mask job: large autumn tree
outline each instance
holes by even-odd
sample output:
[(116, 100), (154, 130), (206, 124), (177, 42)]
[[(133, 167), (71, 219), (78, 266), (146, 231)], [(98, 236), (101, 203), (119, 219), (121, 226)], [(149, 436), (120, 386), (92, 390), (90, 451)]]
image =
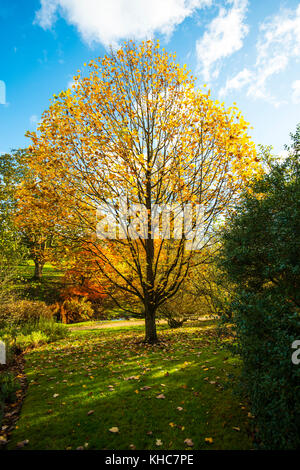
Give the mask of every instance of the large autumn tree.
[[(211, 244), (214, 221), (224, 214), (245, 183), (259, 168), (254, 146), (248, 135), (248, 126), (236, 108), (226, 110), (223, 105), (211, 99), (210, 93), (195, 89), (195, 79), (185, 67), (178, 66), (173, 55), (167, 53), (156, 43), (149, 41), (136, 45), (131, 41), (109, 55), (90, 62), (88, 72), (75, 76), (73, 87), (55, 97), (49, 109), (44, 113), (37, 133), (28, 133), (32, 140), (32, 167), (41, 181), (47, 184), (47, 198), (51, 190), (65, 210), (64, 223), (77, 228), (78, 241), (87, 249), (97, 250), (98, 268), (105, 277), (129, 297), (136, 297), (143, 306), (145, 317), (146, 341), (153, 342), (157, 340), (155, 316), (158, 307), (177, 293), (192, 266), (201, 261), (201, 249)], [(99, 205), (110, 204), (110, 220), (120, 223), (120, 196), (126, 204), (139, 204), (115, 232), (113, 249), (107, 249), (107, 241), (96, 237), (96, 212)], [(197, 204), (201, 208), (202, 238), (196, 250), (190, 249), (195, 233), (195, 212), (187, 224), (189, 228), (180, 237), (181, 224), (175, 230), (177, 210), (188, 207), (190, 215)], [(165, 228), (164, 222), (158, 218), (157, 205), (164, 209), (171, 206), (171, 230), (167, 237), (161, 236)], [(113, 263), (116, 255), (123, 258), (123, 265)], [(131, 219), (135, 217), (141, 221), (133, 230)]]

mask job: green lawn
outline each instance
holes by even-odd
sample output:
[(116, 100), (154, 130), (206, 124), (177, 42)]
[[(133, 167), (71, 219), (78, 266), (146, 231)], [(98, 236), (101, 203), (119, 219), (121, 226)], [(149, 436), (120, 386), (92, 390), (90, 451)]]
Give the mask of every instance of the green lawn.
[[(19, 441), (30, 440), (27, 449), (75, 449), (81, 445), (89, 449), (129, 449), (133, 446), (137, 449), (188, 449), (184, 439), (192, 439), (195, 449), (248, 449), (254, 447), (248, 436), (251, 426), (248, 410), (232, 392), (230, 376), (239, 372), (239, 365), (237, 359), (230, 357), (227, 351), (220, 348), (215, 341), (215, 327), (211, 321), (201, 321), (198, 326), (187, 326), (173, 331), (162, 324), (159, 328), (159, 334), (164, 343), (154, 346), (146, 346), (136, 341), (143, 339), (143, 327), (139, 326), (94, 330), (73, 331), (68, 339), (41, 347), (26, 354), (26, 370), (29, 386), (18, 425), (12, 436), (8, 449), (13, 449)], [(110, 432), (110, 428), (118, 428), (118, 432)], [(206, 442), (205, 438), (212, 438), (212, 443)], [(151, 387), (145, 391), (142, 387)]]
[[(34, 274), (34, 263), (32, 260), (28, 260), (27, 262), (23, 264), (18, 266), (18, 273), (24, 280), (32, 278)], [(60, 271), (49, 263), (46, 263), (43, 268), (43, 273), (42, 278), (48, 280), (52, 280), (62, 275), (61, 271)]]

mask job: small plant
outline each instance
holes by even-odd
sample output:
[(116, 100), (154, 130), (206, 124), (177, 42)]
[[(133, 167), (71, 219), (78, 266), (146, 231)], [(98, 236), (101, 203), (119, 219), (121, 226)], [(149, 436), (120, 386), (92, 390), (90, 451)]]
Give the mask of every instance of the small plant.
[(17, 352), (23, 351), (26, 349), (36, 347), (43, 344), (61, 339), (67, 336), (69, 332), (66, 326), (55, 321), (53, 317), (43, 316), (38, 317), (31, 317), (25, 321), (22, 315), (22, 322), (19, 316), (16, 322), (9, 318), (5, 323), (3, 320), (0, 331), (0, 338), (6, 343), (7, 351), (7, 362), (9, 363), (13, 356)]
[(189, 290), (183, 288), (173, 297), (162, 304), (159, 309), (158, 313), (160, 317), (166, 319), (170, 328), (178, 328), (182, 326), (184, 322), (191, 318), (195, 315), (195, 311), (197, 311), (196, 299)]
[(94, 314), (94, 310), (91, 302), (84, 297), (80, 298), (75, 297), (70, 299), (65, 300), (61, 308), (61, 318), (63, 323), (73, 323), (90, 320)]
[(36, 347), (46, 343), (49, 342), (49, 338), (46, 334), (41, 331), (33, 331), (33, 332), (27, 335), (21, 334), (16, 337), (16, 344), (17, 348), (23, 351), (29, 348)]
[(61, 323), (55, 322), (53, 318), (49, 319), (44, 318), (40, 318), (39, 322), (37, 326), (38, 331), (40, 331), (44, 333), (49, 339), (50, 342), (55, 341), (63, 338), (67, 336), (69, 332), (69, 331), (65, 325)]

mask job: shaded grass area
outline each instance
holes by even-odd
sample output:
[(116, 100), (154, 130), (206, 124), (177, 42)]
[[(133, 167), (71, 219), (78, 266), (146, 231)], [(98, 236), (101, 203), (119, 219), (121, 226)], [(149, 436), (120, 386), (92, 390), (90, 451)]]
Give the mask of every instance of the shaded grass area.
[(49, 263), (46, 263), (43, 269), (42, 279), (39, 281), (33, 279), (34, 271), (34, 264), (31, 260), (25, 264), (18, 266), (18, 277), (15, 281), (15, 291), (23, 299), (43, 301), (49, 304), (56, 302), (60, 300), (60, 291), (62, 287), (62, 273)]
[[(202, 322), (197, 325), (183, 327), (176, 330), (170, 330), (165, 325), (159, 328), (161, 343), (154, 346), (146, 346), (141, 343), (144, 335), (143, 327), (137, 326), (98, 330), (73, 331), (68, 339), (41, 347), (26, 354), (26, 373), (29, 385), (18, 426), (11, 438), (8, 449), (14, 449), (18, 441), (30, 440), (26, 449), (75, 449), (80, 446), (90, 449), (129, 449), (133, 446), (137, 449), (167, 449), (173, 450), (188, 449), (184, 439), (192, 439), (195, 449), (248, 449), (253, 446), (250, 438), (251, 422), (246, 407), (232, 394), (231, 377), (239, 371), (239, 363), (216, 343), (214, 325)], [(109, 432), (110, 428), (118, 428), (118, 433)], [(145, 391), (142, 387), (151, 387)]]

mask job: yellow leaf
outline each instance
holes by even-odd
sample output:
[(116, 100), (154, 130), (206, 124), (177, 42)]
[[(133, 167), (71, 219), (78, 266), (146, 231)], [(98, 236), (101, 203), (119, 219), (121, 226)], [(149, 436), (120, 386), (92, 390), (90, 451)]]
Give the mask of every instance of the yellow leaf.
[(188, 438), (184, 440), (184, 442), (187, 446), (191, 447), (195, 445), (194, 444), (192, 440)]
[(119, 432), (119, 428), (117, 427), (113, 427), (108, 430), (112, 433), (118, 433)]
[(212, 444), (213, 442), (213, 438), (211, 437), (207, 437), (206, 439), (205, 437), (205, 442), (208, 443)]

